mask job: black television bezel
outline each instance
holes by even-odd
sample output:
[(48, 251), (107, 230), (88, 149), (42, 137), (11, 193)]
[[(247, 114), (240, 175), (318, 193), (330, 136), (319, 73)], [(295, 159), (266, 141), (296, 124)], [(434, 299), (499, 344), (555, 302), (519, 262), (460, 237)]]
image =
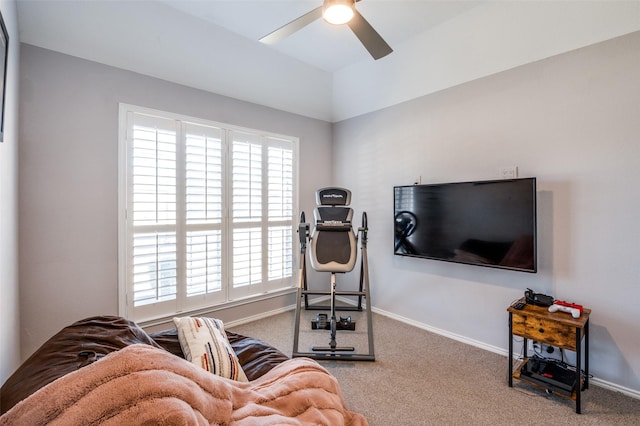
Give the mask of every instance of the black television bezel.
[[(530, 273), (537, 273), (538, 269), (537, 218), (537, 180), (534, 176), (525, 178), (503, 179), (468, 181), (405, 185), (397, 185), (393, 187), (393, 207), (394, 229), (393, 233), (394, 247), (394, 255), (397, 256), (424, 259), (433, 260), (457, 264), (461, 264), (496, 269)], [(395, 230), (396, 208), (396, 188), (418, 187), (451, 186), (465, 184), (486, 184), (505, 183), (515, 181), (523, 181), (525, 180), (532, 181), (532, 192), (533, 210), (532, 214), (533, 222), (532, 226), (533, 230), (533, 268), (529, 269), (493, 264), (477, 263), (420, 254), (398, 253), (395, 248), (396, 240)]]

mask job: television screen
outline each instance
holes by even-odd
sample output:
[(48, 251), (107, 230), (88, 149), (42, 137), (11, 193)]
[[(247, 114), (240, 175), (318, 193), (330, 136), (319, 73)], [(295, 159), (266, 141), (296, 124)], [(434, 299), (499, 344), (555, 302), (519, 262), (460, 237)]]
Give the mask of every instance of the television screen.
[(394, 187), (394, 251), (396, 255), (409, 256), (530, 272), (536, 272), (536, 178), (400, 186)]

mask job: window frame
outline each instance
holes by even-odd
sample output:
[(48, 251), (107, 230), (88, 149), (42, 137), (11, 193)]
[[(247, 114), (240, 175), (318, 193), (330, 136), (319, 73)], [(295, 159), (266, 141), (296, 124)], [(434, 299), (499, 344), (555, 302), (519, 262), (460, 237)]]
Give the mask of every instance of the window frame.
[[(253, 302), (294, 292), (297, 285), (297, 266), (299, 254), (295, 247), (299, 201), (299, 138), (266, 131), (248, 128), (124, 103), (119, 103), (118, 178), (118, 309), (120, 315), (144, 324), (163, 321), (177, 315), (197, 314)], [(133, 257), (132, 251), (134, 234), (130, 208), (132, 204), (130, 189), (130, 171), (134, 153), (129, 142), (129, 131), (135, 125), (128, 121), (132, 114), (144, 115), (175, 122), (176, 129), (177, 161), (175, 170), (183, 174), (185, 157), (186, 133), (182, 131), (192, 124), (219, 128), (221, 132), (223, 181), (222, 188), (222, 218), (220, 226), (223, 231), (222, 244), (222, 290), (218, 293), (204, 294), (211, 299), (195, 304), (186, 295), (185, 272), (185, 266), (178, 266), (177, 293), (176, 298), (169, 301), (134, 307), (133, 299), (132, 263)], [(268, 149), (278, 143), (291, 146), (292, 162), (292, 195), (291, 217), (280, 221), (270, 221), (267, 213), (269, 196), (266, 179), (268, 170), (264, 170), (261, 195), (263, 214), (259, 220), (250, 223), (259, 227), (262, 233), (261, 256), (263, 263), (260, 282), (240, 289), (233, 287), (232, 271), (234, 230), (244, 227), (247, 223), (234, 223), (231, 203), (233, 179), (232, 174), (232, 149), (234, 133), (251, 135), (258, 138), (263, 151), (262, 156), (263, 168), (268, 160)], [(285, 226), (291, 234), (291, 276), (286, 276), (270, 286), (268, 269), (269, 253), (267, 247), (268, 231), (279, 225)], [(178, 207), (175, 227), (178, 239), (187, 238), (187, 229), (193, 228), (179, 211), (186, 209), (185, 189), (180, 186), (186, 182), (185, 174), (176, 181), (176, 190), (179, 194), (176, 203), (183, 202), (183, 207)], [(185, 243), (177, 242), (177, 262), (183, 262), (186, 255)]]

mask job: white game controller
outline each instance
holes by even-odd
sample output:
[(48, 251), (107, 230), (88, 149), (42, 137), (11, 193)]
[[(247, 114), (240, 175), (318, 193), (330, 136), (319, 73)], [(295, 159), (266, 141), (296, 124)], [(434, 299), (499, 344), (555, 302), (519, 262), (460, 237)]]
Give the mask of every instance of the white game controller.
[(581, 316), (581, 312), (580, 309), (568, 306), (556, 304), (552, 304), (554, 305), (549, 306), (548, 311), (553, 313), (559, 311), (569, 313), (571, 314), (573, 318), (577, 319)]

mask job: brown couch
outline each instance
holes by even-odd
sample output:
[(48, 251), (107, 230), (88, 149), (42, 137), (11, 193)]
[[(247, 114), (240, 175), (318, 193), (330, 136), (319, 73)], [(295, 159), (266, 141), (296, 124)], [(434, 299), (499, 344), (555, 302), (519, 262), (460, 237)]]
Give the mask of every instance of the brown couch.
[[(184, 358), (178, 339), (177, 330), (173, 329), (155, 333), (147, 333), (135, 323), (124, 318), (113, 316), (96, 316), (79, 321), (64, 328), (46, 342), (17, 369), (2, 386), (0, 390), (0, 416), (16, 404), (42, 387), (67, 374), (88, 365), (110, 353), (133, 344), (146, 344), (163, 349), (177, 356)], [(232, 347), (236, 353), (246, 375), (251, 382), (289, 358), (279, 350), (257, 339), (227, 331), (227, 335)]]

